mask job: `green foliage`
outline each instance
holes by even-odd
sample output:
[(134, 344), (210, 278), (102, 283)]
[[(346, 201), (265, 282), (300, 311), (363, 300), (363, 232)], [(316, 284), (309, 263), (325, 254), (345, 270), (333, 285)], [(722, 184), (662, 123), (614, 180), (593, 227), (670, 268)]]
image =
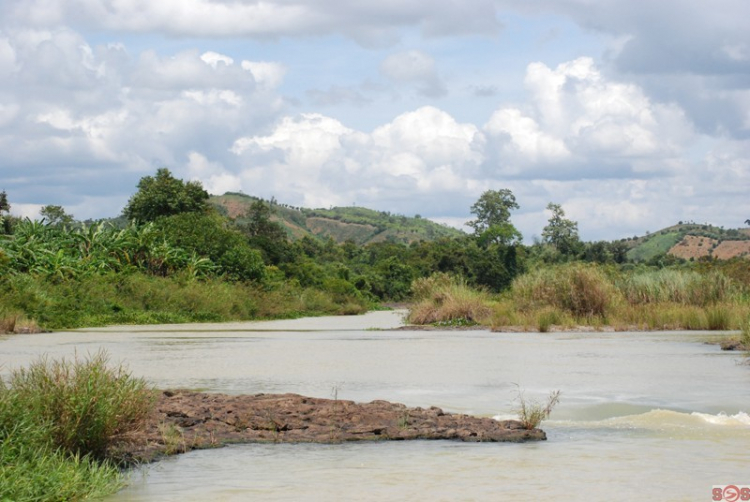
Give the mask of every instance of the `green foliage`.
[[(274, 203), (271, 207), (273, 215), (272, 221), (281, 225), (294, 241), (307, 237), (322, 239), (333, 238), (335, 242), (340, 243), (350, 240), (358, 245), (366, 245), (384, 241), (389, 239), (402, 244), (442, 238), (458, 238), (466, 234), (459, 230), (421, 218), (412, 218), (359, 207), (336, 207), (328, 209), (316, 209), (298, 208), (283, 204)], [(256, 201), (269, 205), (268, 202), (247, 195), (235, 193), (228, 193), (221, 196), (214, 196), (209, 200), (214, 206), (232, 207), (240, 227), (248, 222), (245, 213)]]
[(108, 358), (104, 352), (100, 352), (84, 360), (65, 360), (53, 361), (43, 358), (22, 369), (14, 370), (9, 382), (13, 397), (26, 405), (27, 412), (36, 422), (50, 424), (52, 444), (66, 452), (82, 457), (89, 456), (99, 460), (104, 459), (111, 448), (125, 438), (126, 434), (140, 426), (150, 412), (154, 394), (142, 379), (135, 379), (121, 367), (114, 369), (108, 368)]
[(647, 261), (652, 259), (657, 256), (665, 254), (684, 237), (685, 233), (674, 231), (671, 232), (654, 234), (648, 237), (643, 243), (632, 249), (628, 252), (628, 258), (633, 261)]
[(4, 212), (9, 212), (11, 207), (8, 200), (6, 191), (4, 190), (0, 192), (0, 215)]
[(263, 282), (266, 277), (266, 268), (260, 252), (240, 243), (236, 243), (224, 251), (217, 261), (217, 265), (226, 275), (230, 279), (240, 281), (250, 281)]
[(484, 192), (471, 208), (471, 213), (476, 215), (476, 219), (466, 223), (474, 229), (475, 235), (482, 245), (497, 244), (507, 245), (520, 243), (522, 239), (521, 233), (510, 223), (510, 212), (520, 207), (517, 203), (515, 197), (509, 189), (489, 190)]
[(71, 225), (74, 221), (73, 215), (67, 214), (63, 207), (58, 205), (46, 205), (40, 211), (40, 213), (46, 223), (56, 226), (66, 226)]
[(174, 178), (168, 169), (160, 167), (154, 177), (148, 176), (142, 178), (138, 184), (138, 192), (131, 197), (123, 212), (128, 219), (140, 222), (146, 222), (153, 221), (160, 217), (168, 216), (188, 212), (201, 212), (207, 210), (208, 193), (204, 190), (199, 182), (187, 182)]
[(106, 355), (100, 353), (87, 360), (57, 361), (39, 360), (28, 368), (13, 371), (8, 385), (0, 380), (0, 500), (27, 501), (63, 501), (102, 497), (115, 491), (123, 484), (120, 472), (106, 457), (111, 447), (119, 442), (127, 432), (139, 426), (151, 408), (153, 394), (142, 380), (134, 379), (121, 369), (106, 368)]
[(11, 234), (11, 225), (6, 213), (10, 212), (10, 205), (7, 198), (7, 193), (3, 190), (0, 194), (0, 235), (5, 234)]
[(273, 212), (272, 207), (261, 200), (257, 200), (251, 204), (245, 214), (246, 223), (238, 225), (240, 229), (249, 239), (250, 245), (261, 250), (267, 263), (276, 265), (291, 258), (289, 245), (284, 227), (271, 219)]
[(553, 247), (558, 253), (564, 257), (571, 257), (577, 255), (580, 251), (582, 246), (578, 234), (578, 227), (577, 223), (565, 218), (565, 213), (560, 204), (549, 203), (547, 208), (552, 214), (547, 224), (542, 231), (542, 236), (543, 242)]

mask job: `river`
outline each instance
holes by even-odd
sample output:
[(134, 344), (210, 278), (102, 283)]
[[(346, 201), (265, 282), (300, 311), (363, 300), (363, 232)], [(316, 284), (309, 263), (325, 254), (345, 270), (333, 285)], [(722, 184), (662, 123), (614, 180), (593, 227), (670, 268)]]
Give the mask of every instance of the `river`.
[(250, 444), (188, 453), (133, 471), (128, 487), (110, 498), (110, 502), (140, 501), (269, 500), (273, 501), (390, 500), (712, 500), (712, 485), (750, 485), (750, 366), (743, 364), (742, 356), (703, 342), (723, 335), (701, 332), (607, 333), (491, 333), (487, 331), (387, 331), (402, 323), (398, 312), (376, 312), (361, 316), (233, 324), (115, 327), (0, 338), (0, 373), (22, 366), (44, 354), (54, 357), (84, 356), (105, 348), (113, 363), (124, 363), (134, 375), (144, 377), (159, 388), (182, 387), (226, 393), (293, 392), (311, 396), (365, 401), (384, 399), (414, 406), (439, 406), (447, 411), (510, 418), (520, 390), (528, 400), (543, 400), (551, 390), (561, 390), (561, 402), (544, 425), (549, 441), (523, 444), (468, 444), (445, 441), (390, 442), (328, 445)]

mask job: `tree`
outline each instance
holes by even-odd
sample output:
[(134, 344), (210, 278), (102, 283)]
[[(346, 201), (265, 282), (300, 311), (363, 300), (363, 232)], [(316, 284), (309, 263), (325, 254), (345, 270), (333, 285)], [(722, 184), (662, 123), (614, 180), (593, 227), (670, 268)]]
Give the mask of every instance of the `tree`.
[(581, 245), (578, 233), (578, 227), (576, 222), (565, 218), (565, 213), (561, 206), (550, 202), (547, 206), (547, 210), (551, 211), (552, 215), (548, 221), (542, 232), (542, 236), (543, 242), (552, 246), (563, 256), (571, 256), (580, 251)]
[(11, 224), (9, 220), (3, 213), (6, 213), (10, 211), (10, 205), (7, 198), (7, 193), (3, 190), (0, 194), (0, 234), (11, 234)]
[(7, 193), (3, 190), (0, 194), (0, 213), (5, 212), (9, 212), (10, 210), (10, 205), (7, 198)]
[(42, 208), (40, 212), (41, 216), (45, 219), (48, 224), (55, 226), (66, 226), (72, 224), (74, 221), (73, 215), (67, 214), (63, 207), (58, 205), (47, 205)]
[(131, 197), (123, 212), (128, 219), (143, 222), (153, 221), (160, 217), (190, 212), (205, 212), (208, 207), (207, 201), (209, 196), (200, 183), (196, 181), (185, 182), (172, 176), (168, 168), (159, 168), (155, 177), (148, 176), (141, 178), (138, 184), (138, 192)]
[(267, 204), (260, 199), (251, 204), (244, 215), (248, 222), (239, 228), (247, 235), (250, 245), (260, 249), (270, 264), (277, 265), (289, 258), (290, 250), (286, 232), (281, 224), (271, 220), (273, 212), (271, 203)]
[(476, 215), (476, 219), (466, 223), (473, 228), (481, 246), (486, 246), (493, 244), (512, 245), (520, 243), (523, 235), (509, 222), (511, 210), (520, 208), (512, 192), (508, 189), (485, 191), (471, 208), (471, 213)]

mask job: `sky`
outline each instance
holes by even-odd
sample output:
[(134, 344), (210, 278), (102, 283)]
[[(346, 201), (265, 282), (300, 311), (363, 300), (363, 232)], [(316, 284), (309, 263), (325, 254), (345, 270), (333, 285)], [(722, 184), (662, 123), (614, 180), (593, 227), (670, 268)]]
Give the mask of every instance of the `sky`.
[(183, 180), (199, 180), (210, 193), (241, 192), (301, 207), (360, 206), (410, 216), (417, 214), (458, 228), (472, 218), (470, 207), (485, 190), (511, 189), (520, 207), (511, 218), (529, 243), (540, 235), (549, 215), (547, 203), (561, 204), (568, 218), (578, 222), (581, 238), (589, 241), (642, 235), (684, 220), (740, 228), (750, 213), (750, 2), (739, 0), (350, 0), (0, 0), (0, 190), (6, 190), (14, 215), (36, 217), (44, 204), (61, 205), (78, 219), (118, 216), (142, 178), (165, 166)]

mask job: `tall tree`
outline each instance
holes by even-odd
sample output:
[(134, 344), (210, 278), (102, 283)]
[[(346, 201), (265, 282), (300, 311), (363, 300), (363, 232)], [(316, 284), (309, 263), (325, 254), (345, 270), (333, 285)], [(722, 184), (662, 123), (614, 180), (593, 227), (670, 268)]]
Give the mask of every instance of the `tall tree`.
[(166, 168), (160, 168), (154, 177), (148, 176), (141, 178), (138, 184), (138, 192), (131, 197), (123, 212), (128, 219), (143, 222), (153, 221), (160, 217), (190, 212), (202, 212), (207, 210), (208, 206), (207, 202), (209, 195), (203, 188), (200, 182), (194, 181), (187, 182), (173, 177), (170, 171)]
[(7, 194), (4, 189), (0, 194), (0, 234), (11, 234), (11, 225), (9, 219), (2, 213), (6, 213), (10, 211), (10, 205), (7, 198)]
[(0, 194), (0, 213), (5, 212), (9, 212), (10, 210), (10, 205), (7, 198), (7, 194), (5, 190), (3, 190)]
[(47, 205), (42, 208), (40, 212), (41, 216), (45, 219), (48, 224), (55, 226), (64, 226), (72, 224), (74, 220), (73, 215), (67, 214), (63, 207), (58, 205)]
[(571, 256), (576, 254), (580, 249), (581, 245), (578, 232), (578, 223), (564, 217), (565, 213), (561, 205), (550, 202), (547, 206), (547, 210), (553, 212), (542, 232), (542, 238), (544, 243), (551, 245), (556, 248), (559, 253), (564, 256)]
[(286, 232), (281, 224), (271, 219), (274, 211), (272, 207), (273, 200), (268, 204), (261, 200), (256, 200), (247, 210), (244, 217), (248, 219), (247, 224), (241, 226), (242, 231), (248, 236), (250, 244), (254, 247), (260, 248), (269, 263), (276, 265), (288, 258), (288, 253), (290, 249)]
[(489, 190), (484, 192), (471, 208), (471, 213), (475, 215), (476, 219), (466, 223), (473, 228), (480, 245), (486, 246), (492, 244), (512, 245), (519, 243), (522, 239), (522, 235), (510, 222), (510, 214), (512, 210), (520, 208), (511, 190), (507, 189)]

